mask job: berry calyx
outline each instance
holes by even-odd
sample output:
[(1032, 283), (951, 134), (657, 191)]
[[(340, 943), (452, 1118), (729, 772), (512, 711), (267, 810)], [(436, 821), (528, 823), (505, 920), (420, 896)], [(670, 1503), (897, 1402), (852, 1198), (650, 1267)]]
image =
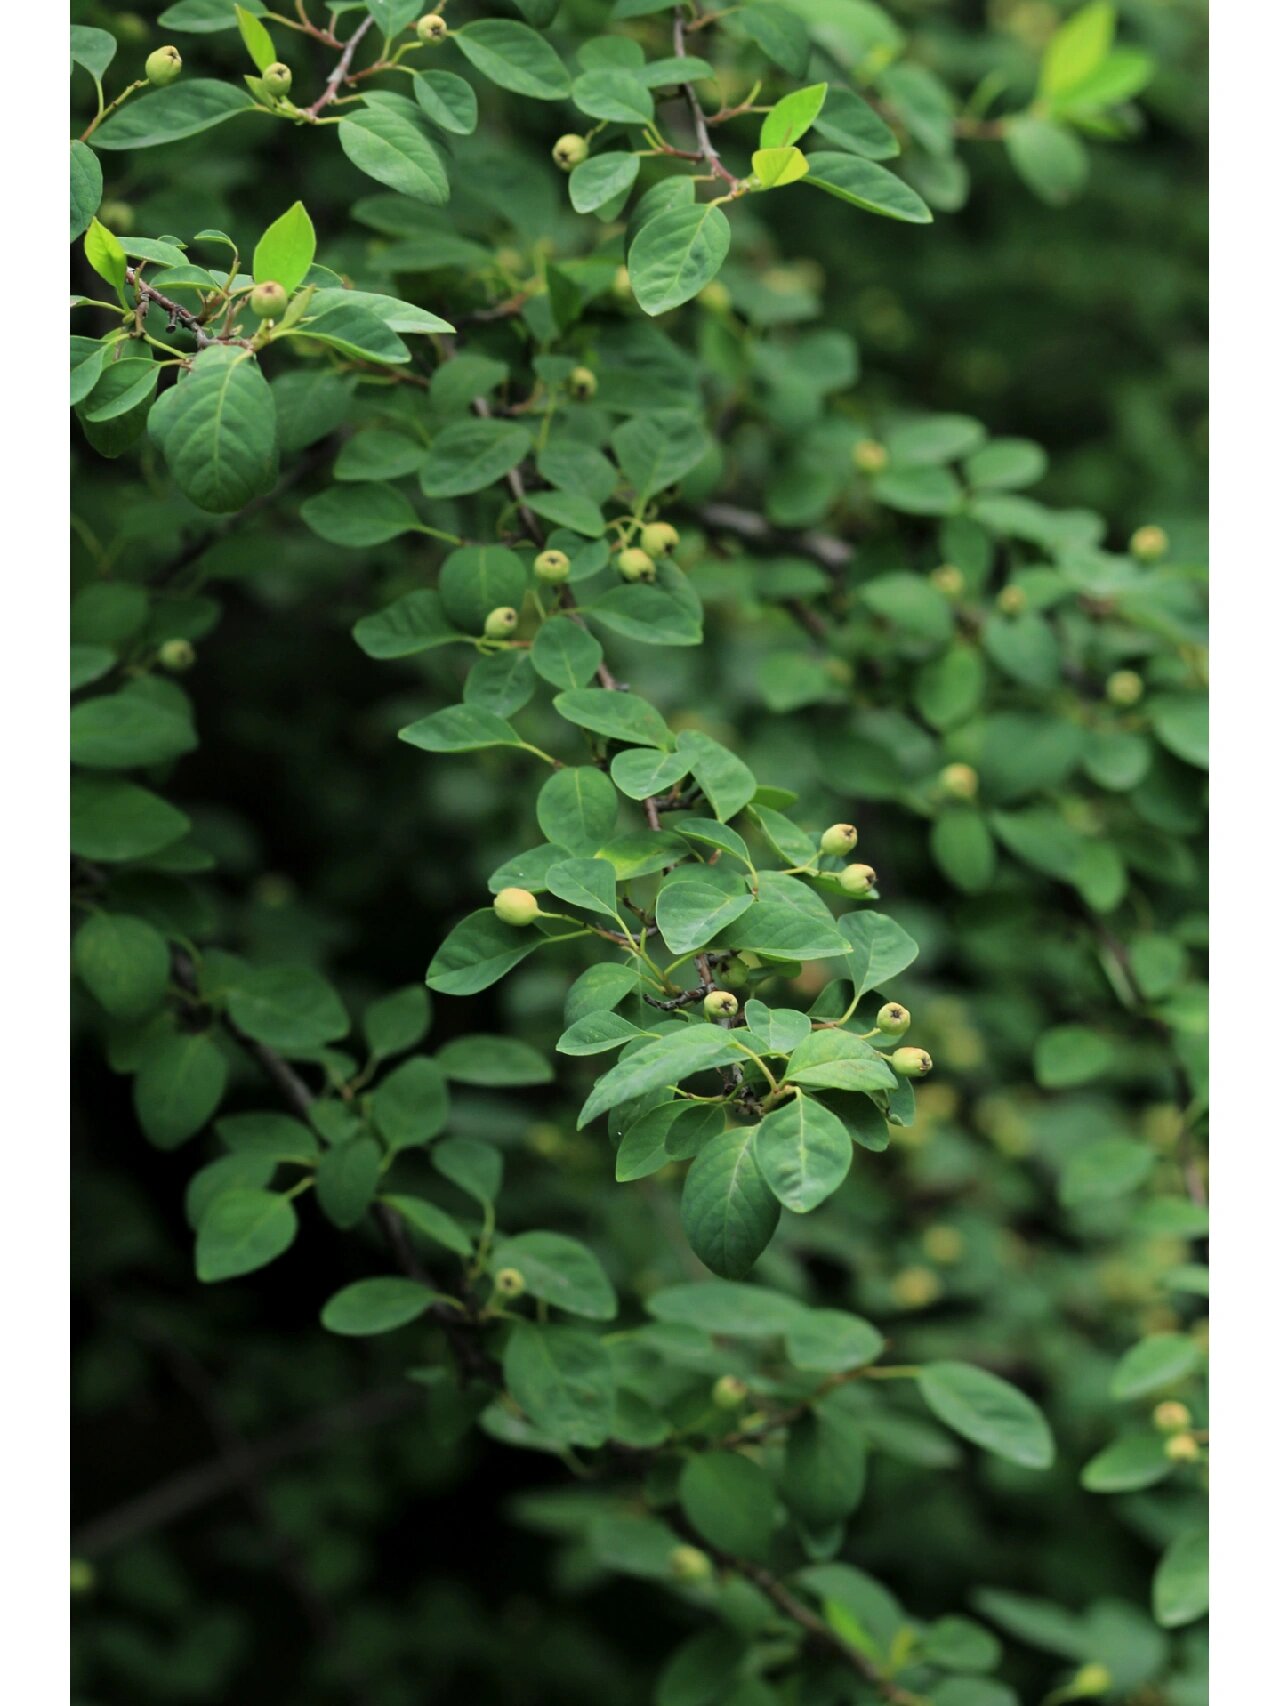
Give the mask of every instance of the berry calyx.
[(540, 910), (536, 897), (528, 890), (513, 887), (501, 890), (494, 898), (493, 910), (500, 921), (513, 927), (524, 927), (533, 923)]
[(656, 566), (647, 551), (636, 547), (629, 547), (619, 552), (617, 559), (617, 566), (624, 579), (630, 582), (653, 582), (656, 577)]
[(519, 614), (515, 607), (495, 607), (485, 618), (483, 630), (485, 639), (504, 639), (509, 637), (518, 626)]
[(1145, 685), (1141, 676), (1135, 670), (1116, 670), (1108, 679), (1106, 685), (1106, 694), (1110, 703), (1119, 708), (1131, 708), (1142, 699), (1145, 689)]
[(598, 385), (597, 377), (591, 369), (584, 366), (576, 366), (569, 375), (568, 388), (571, 396), (578, 401), (588, 401), (595, 395)]
[(955, 601), (961, 597), (965, 589), (965, 583), (962, 571), (955, 564), (945, 563), (935, 568), (930, 575), (931, 582), (950, 600)]
[(911, 1023), (910, 1011), (898, 1002), (889, 1002), (882, 1006), (876, 1015), (876, 1026), (881, 1033), (889, 1035), (900, 1035), (908, 1029)]
[(539, 579), (551, 583), (559, 583), (567, 580), (570, 572), (570, 560), (564, 552), (557, 549), (548, 549), (539, 553), (534, 560), (534, 572)]
[(680, 536), (676, 528), (667, 522), (657, 521), (648, 524), (642, 528), (640, 535), (641, 547), (652, 557), (666, 556), (673, 552), (679, 543)]
[(288, 94), (291, 88), (293, 77), (290, 67), (282, 62), (275, 62), (267, 67), (262, 73), (262, 82), (267, 91), (274, 96), (280, 97)]
[(512, 1267), (505, 1267), (498, 1270), (494, 1277), (494, 1289), (496, 1294), (503, 1299), (512, 1300), (522, 1295), (526, 1288), (526, 1283), (523, 1275), (519, 1269)]
[(1187, 1406), (1179, 1401), (1167, 1400), (1156, 1405), (1152, 1413), (1152, 1421), (1156, 1428), (1165, 1433), (1175, 1433), (1187, 1430), (1191, 1422), (1191, 1414)]
[(261, 320), (277, 320), (285, 311), (289, 301), (288, 293), (280, 283), (268, 280), (255, 285), (249, 297), (250, 311)]
[(1018, 616), (1026, 610), (1027, 598), (1024, 588), (1016, 585), (1008, 585), (1001, 590), (996, 601), (999, 610), (1007, 616)]
[(1166, 1457), (1175, 1462), (1188, 1463), (1197, 1461), (1200, 1456), (1200, 1447), (1193, 1434), (1185, 1431), (1170, 1435), (1165, 1441), (1164, 1450)]
[(855, 443), (852, 450), (852, 460), (856, 469), (864, 474), (873, 475), (882, 471), (888, 464), (888, 454), (884, 446), (877, 441), (870, 439), (863, 439)]
[(889, 1064), (899, 1076), (915, 1079), (926, 1076), (932, 1070), (932, 1060), (928, 1053), (922, 1049), (911, 1047), (899, 1047), (889, 1057)]
[(158, 88), (169, 86), (179, 77), (182, 69), (182, 58), (177, 48), (171, 45), (166, 45), (154, 50), (145, 60), (145, 75), (148, 83)]
[(829, 826), (823, 833), (820, 840), (820, 852), (825, 855), (834, 856), (846, 856), (856, 848), (858, 837), (858, 831), (854, 825), (847, 823), (839, 823)]
[(869, 894), (876, 884), (876, 872), (871, 866), (863, 864), (850, 864), (839, 875), (839, 883), (842, 890), (846, 893), (857, 898)]
[(196, 653), (192, 644), (186, 638), (173, 638), (164, 642), (159, 648), (158, 659), (163, 668), (172, 673), (181, 673), (190, 669), (195, 663)]
[(963, 801), (970, 801), (976, 797), (979, 785), (979, 778), (975, 769), (967, 763), (958, 762), (949, 764), (940, 772), (939, 782), (944, 792), (952, 798)]
[(710, 1579), (713, 1569), (711, 1560), (705, 1552), (691, 1545), (681, 1545), (673, 1548), (668, 1561), (672, 1575), (678, 1580), (689, 1582), (698, 1582)]
[(419, 18), (415, 26), (416, 33), (423, 42), (436, 43), (443, 41), (448, 35), (448, 26), (444, 18), (435, 12)]
[(712, 1402), (718, 1409), (731, 1410), (737, 1409), (748, 1397), (748, 1386), (740, 1377), (730, 1374), (725, 1374), (718, 1378), (713, 1387), (712, 1394)]
[(571, 171), (588, 157), (590, 151), (588, 141), (578, 133), (566, 133), (557, 140), (552, 149), (553, 158), (558, 166), (566, 172)]
[(738, 998), (728, 990), (716, 989), (707, 994), (703, 1003), (704, 1014), (710, 1020), (714, 1021), (735, 1016), (739, 1008)]
[(1141, 561), (1150, 562), (1158, 560), (1167, 553), (1169, 546), (1168, 536), (1163, 528), (1155, 525), (1146, 525), (1138, 528), (1130, 539), (1130, 553)]

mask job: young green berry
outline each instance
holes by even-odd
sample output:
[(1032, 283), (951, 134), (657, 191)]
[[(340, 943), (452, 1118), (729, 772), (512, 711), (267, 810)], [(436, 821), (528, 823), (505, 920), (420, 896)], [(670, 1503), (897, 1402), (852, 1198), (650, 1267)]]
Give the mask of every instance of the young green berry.
[(1165, 1440), (1164, 1453), (1172, 1462), (1189, 1463), (1197, 1461), (1200, 1456), (1200, 1447), (1193, 1434), (1185, 1431), (1173, 1434)]
[(588, 401), (595, 395), (598, 385), (597, 377), (591, 369), (581, 365), (574, 368), (569, 376), (568, 387), (571, 397), (577, 401)]
[(1106, 694), (1110, 703), (1119, 708), (1132, 708), (1142, 699), (1145, 689), (1145, 685), (1142, 678), (1136, 671), (1124, 669), (1116, 671), (1109, 677), (1106, 686)]
[(876, 885), (876, 873), (871, 866), (863, 864), (852, 864), (846, 866), (839, 875), (839, 884), (844, 892), (856, 898), (867, 895)]
[(668, 1561), (672, 1575), (678, 1580), (691, 1583), (709, 1580), (713, 1572), (712, 1561), (706, 1553), (691, 1545), (681, 1545), (673, 1548)]
[(932, 570), (929, 580), (950, 600), (955, 601), (961, 597), (965, 589), (965, 583), (962, 571), (955, 564), (945, 563)]
[(515, 608), (507, 606), (492, 609), (485, 618), (483, 630), (485, 639), (506, 639), (518, 628), (519, 614)]
[(96, 1571), (94, 1566), (89, 1560), (73, 1557), (70, 1561), (70, 1593), (75, 1594), (89, 1593), (94, 1588), (96, 1581)]
[(940, 772), (939, 782), (943, 792), (953, 799), (964, 801), (971, 801), (976, 797), (979, 785), (979, 778), (975, 769), (967, 763), (958, 762), (949, 764)]
[(890, 1002), (883, 1005), (879, 1010), (876, 1017), (876, 1027), (882, 1033), (888, 1035), (901, 1035), (907, 1031), (911, 1023), (910, 1011), (898, 1002)]
[(996, 601), (998, 608), (1004, 615), (1012, 617), (1023, 613), (1027, 605), (1027, 597), (1024, 589), (1016, 585), (1008, 585), (1001, 590)]
[(656, 567), (651, 557), (644, 549), (629, 547), (618, 553), (617, 566), (624, 579), (630, 582), (653, 582), (656, 577)]
[(921, 1049), (912, 1047), (899, 1047), (889, 1057), (889, 1064), (899, 1076), (910, 1078), (922, 1078), (932, 1070), (932, 1060), (928, 1053)]
[(723, 312), (729, 309), (732, 300), (729, 291), (721, 280), (713, 279), (698, 292), (697, 300), (713, 312)]
[(498, 1270), (494, 1277), (494, 1290), (497, 1295), (506, 1300), (513, 1300), (521, 1296), (526, 1288), (525, 1278), (519, 1269), (512, 1267), (505, 1267)]
[(615, 272), (612, 286), (614, 295), (620, 299), (631, 298), (632, 292), (629, 271), (625, 266), (619, 266)]
[(1096, 1695), (1106, 1692), (1112, 1686), (1112, 1674), (1106, 1666), (1097, 1662), (1091, 1662), (1080, 1667), (1072, 1678), (1070, 1686), (1072, 1692), (1078, 1696)]
[(1165, 1433), (1175, 1433), (1187, 1430), (1191, 1422), (1191, 1413), (1186, 1405), (1178, 1401), (1167, 1400), (1157, 1404), (1152, 1413), (1152, 1421), (1157, 1429)]
[(418, 19), (415, 28), (420, 39), (425, 43), (437, 43), (443, 41), (448, 35), (448, 26), (444, 18), (437, 13), (430, 13)]
[(1136, 530), (1130, 540), (1130, 553), (1141, 561), (1150, 562), (1158, 560), (1165, 555), (1169, 547), (1168, 536), (1163, 528), (1153, 525), (1145, 525)]
[(882, 444), (872, 439), (863, 439), (856, 442), (852, 450), (852, 460), (856, 469), (864, 474), (873, 475), (882, 471), (888, 464), (888, 453)]
[(703, 1010), (707, 1019), (714, 1021), (735, 1016), (739, 1008), (738, 998), (728, 990), (716, 989), (707, 994), (703, 1003)]
[(570, 572), (570, 560), (564, 552), (557, 549), (548, 549), (539, 553), (534, 559), (534, 571), (537, 578), (549, 583), (559, 583), (567, 580)]
[(922, 1237), (922, 1246), (929, 1259), (942, 1265), (950, 1265), (959, 1260), (964, 1250), (964, 1241), (962, 1235), (952, 1227), (940, 1225), (927, 1228)]
[(856, 848), (858, 840), (858, 831), (854, 825), (846, 823), (839, 823), (829, 826), (823, 833), (820, 840), (820, 850), (822, 854), (832, 856), (846, 856)]
[(154, 50), (147, 58), (145, 64), (145, 75), (148, 82), (158, 88), (166, 87), (176, 81), (182, 71), (182, 58), (177, 48), (171, 45), (166, 45)]
[(194, 665), (196, 658), (195, 648), (186, 638), (173, 638), (164, 642), (159, 648), (158, 659), (163, 668), (172, 673), (181, 673), (187, 671)]
[(927, 1267), (915, 1266), (901, 1270), (890, 1282), (890, 1289), (894, 1300), (900, 1307), (914, 1309), (924, 1308), (938, 1299), (942, 1288), (937, 1275)]
[(657, 521), (643, 526), (640, 535), (642, 549), (652, 557), (668, 556), (679, 545), (680, 536), (676, 528), (667, 522)]
[(748, 1385), (738, 1376), (726, 1374), (718, 1378), (713, 1387), (712, 1394), (712, 1402), (718, 1409), (731, 1410), (737, 1409), (748, 1397)]
[(533, 923), (540, 910), (536, 897), (528, 890), (513, 887), (501, 890), (494, 898), (493, 907), (495, 914), (501, 922), (514, 927), (524, 927)]
[(575, 133), (566, 133), (557, 140), (552, 149), (553, 158), (562, 171), (570, 172), (589, 156), (589, 144), (583, 136)]
[(249, 297), (250, 311), (261, 320), (277, 320), (285, 311), (289, 301), (288, 293), (280, 283), (268, 280), (255, 285)]
[(280, 97), (288, 94), (292, 84), (293, 74), (289, 66), (281, 62), (275, 62), (267, 67), (262, 74), (263, 85), (272, 96)]

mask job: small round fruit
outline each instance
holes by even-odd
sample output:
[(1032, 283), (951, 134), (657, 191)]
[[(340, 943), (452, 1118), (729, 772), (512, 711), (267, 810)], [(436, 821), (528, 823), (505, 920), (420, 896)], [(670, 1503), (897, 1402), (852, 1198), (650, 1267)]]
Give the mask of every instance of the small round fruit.
[(523, 1294), (526, 1288), (525, 1278), (519, 1269), (512, 1267), (505, 1267), (498, 1270), (494, 1277), (494, 1289), (497, 1295), (507, 1300), (514, 1300)]
[(889, 1057), (889, 1064), (899, 1076), (916, 1079), (926, 1076), (932, 1070), (932, 1060), (928, 1053), (922, 1049), (911, 1047), (899, 1047)]
[(710, 1020), (714, 1021), (735, 1016), (739, 1008), (738, 998), (728, 990), (716, 989), (707, 994), (703, 1003), (704, 1014)]
[(1097, 1662), (1091, 1662), (1080, 1667), (1071, 1680), (1071, 1690), (1078, 1695), (1096, 1695), (1106, 1692), (1112, 1686), (1112, 1674), (1106, 1666)]
[(1194, 1436), (1186, 1431), (1173, 1434), (1165, 1440), (1164, 1453), (1171, 1461), (1183, 1463), (1196, 1462), (1200, 1456), (1200, 1447)]
[(939, 781), (943, 791), (954, 800), (971, 801), (976, 797), (979, 785), (979, 778), (975, 769), (967, 763), (958, 762), (949, 764), (940, 772)]
[(587, 140), (579, 134), (568, 133), (561, 136), (552, 147), (553, 158), (558, 166), (564, 171), (571, 171), (588, 157), (590, 149)]
[(858, 840), (858, 832), (855, 825), (845, 823), (838, 823), (830, 826), (824, 831), (820, 840), (820, 850), (822, 854), (832, 856), (846, 856), (856, 848)]
[(666, 556), (673, 552), (679, 543), (680, 536), (675, 527), (665, 521), (656, 521), (648, 524), (642, 528), (640, 536), (641, 545), (644, 551), (652, 557)]
[(691, 1545), (681, 1545), (673, 1548), (668, 1561), (672, 1575), (678, 1580), (691, 1583), (709, 1580), (713, 1572), (712, 1562), (708, 1555), (698, 1548)]
[(961, 597), (965, 589), (965, 583), (962, 571), (954, 564), (946, 563), (940, 565), (931, 572), (930, 578), (933, 584), (950, 600), (954, 601)]
[(1114, 672), (1108, 679), (1106, 686), (1106, 694), (1110, 703), (1119, 708), (1132, 708), (1142, 699), (1145, 689), (1145, 685), (1141, 676), (1136, 671), (1125, 669)]
[(275, 62), (267, 67), (262, 74), (262, 81), (268, 92), (274, 96), (279, 97), (287, 95), (291, 89), (293, 74), (289, 66), (281, 62)]
[(853, 445), (852, 458), (855, 468), (864, 474), (873, 475), (882, 471), (888, 464), (888, 453), (882, 444), (872, 439), (862, 439)]
[(537, 899), (529, 890), (511, 887), (501, 890), (495, 897), (493, 904), (494, 912), (500, 921), (513, 927), (524, 927), (533, 923), (540, 911)]
[(961, 1234), (951, 1226), (939, 1225), (927, 1228), (922, 1237), (922, 1247), (930, 1260), (943, 1265), (951, 1265), (960, 1259), (964, 1249), (964, 1241)]
[(942, 1290), (938, 1276), (929, 1269), (921, 1266), (905, 1268), (894, 1276), (890, 1284), (890, 1289), (894, 1300), (900, 1307), (914, 1309), (924, 1308), (937, 1300)]
[(731, 305), (731, 297), (727, 288), (720, 279), (713, 279), (698, 292), (697, 300), (713, 312), (725, 312)]
[(505, 639), (515, 632), (519, 622), (519, 612), (513, 607), (508, 606), (492, 609), (485, 618), (483, 631), (486, 639)]
[(631, 298), (632, 292), (629, 271), (625, 266), (619, 266), (615, 272), (612, 286), (614, 295), (621, 299)]
[(569, 376), (568, 387), (571, 396), (578, 401), (588, 401), (595, 395), (598, 385), (597, 377), (591, 369), (581, 365), (574, 368)]
[(194, 665), (196, 658), (195, 649), (189, 640), (182, 638), (173, 638), (166, 641), (160, 646), (158, 654), (159, 662), (164, 669), (172, 673), (181, 673), (187, 671)]
[(570, 560), (564, 552), (557, 549), (548, 549), (539, 553), (534, 561), (534, 571), (537, 578), (549, 583), (560, 583), (568, 579), (570, 571)]
[(839, 884), (846, 894), (859, 898), (869, 894), (876, 884), (876, 874), (873, 868), (864, 864), (852, 864), (846, 866), (839, 875)]
[(630, 582), (652, 582), (656, 577), (656, 566), (647, 551), (636, 547), (629, 547), (618, 553), (617, 566), (624, 579)]
[(1169, 549), (1168, 536), (1163, 528), (1153, 525), (1145, 525), (1136, 530), (1130, 539), (1130, 552), (1141, 561), (1151, 562), (1161, 559)]
[(420, 40), (426, 43), (437, 43), (443, 41), (448, 35), (448, 26), (444, 18), (437, 13), (430, 13), (418, 19), (415, 28)]
[(166, 45), (154, 50), (147, 58), (145, 64), (145, 75), (148, 82), (158, 88), (166, 87), (176, 81), (182, 71), (182, 58), (177, 48), (171, 45)]
[(1156, 1428), (1165, 1433), (1178, 1433), (1188, 1429), (1191, 1422), (1191, 1413), (1186, 1405), (1178, 1401), (1168, 1400), (1157, 1404), (1152, 1413), (1152, 1421)]
[(91, 1561), (81, 1558), (71, 1558), (70, 1563), (70, 1591), (74, 1594), (88, 1593), (94, 1588), (96, 1581), (96, 1571)]
[(876, 1015), (876, 1027), (882, 1033), (888, 1035), (901, 1035), (909, 1029), (911, 1022), (910, 1011), (898, 1002), (889, 1002), (882, 1006)]
[(249, 305), (252, 313), (261, 320), (275, 320), (281, 317), (287, 308), (289, 298), (288, 293), (282, 285), (276, 281), (266, 280), (254, 286), (249, 298)]
[(730, 1374), (725, 1374), (718, 1378), (713, 1387), (712, 1394), (712, 1402), (718, 1409), (731, 1410), (737, 1409), (748, 1397), (748, 1386), (740, 1377)]
[(1006, 616), (1018, 616), (1026, 610), (1027, 598), (1024, 588), (1016, 585), (1008, 585), (1001, 590), (996, 601), (999, 610)]

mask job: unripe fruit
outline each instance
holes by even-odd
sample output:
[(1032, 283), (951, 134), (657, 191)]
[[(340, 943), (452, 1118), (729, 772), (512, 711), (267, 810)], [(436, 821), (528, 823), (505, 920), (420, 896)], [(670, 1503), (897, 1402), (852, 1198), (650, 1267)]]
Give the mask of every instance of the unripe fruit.
[(845, 893), (855, 897), (866, 896), (876, 885), (876, 874), (873, 868), (864, 864), (852, 864), (845, 867), (839, 876), (840, 886)]
[(731, 295), (721, 280), (713, 279), (698, 293), (697, 299), (714, 312), (723, 312), (731, 306)]
[(626, 298), (632, 295), (629, 271), (625, 266), (619, 266), (615, 272), (613, 282), (613, 293), (620, 298)]
[(904, 1308), (925, 1308), (937, 1299), (941, 1291), (941, 1285), (938, 1278), (930, 1269), (916, 1266), (904, 1269), (894, 1276), (890, 1288), (894, 1301)]
[(652, 582), (656, 577), (656, 568), (652, 559), (645, 550), (630, 546), (619, 553), (617, 559), (617, 566), (624, 579), (630, 582)]
[(1075, 1674), (1070, 1685), (1073, 1692), (1078, 1695), (1100, 1694), (1108, 1690), (1112, 1683), (1112, 1675), (1108, 1668), (1100, 1663), (1094, 1662), (1083, 1665)]
[(489, 612), (485, 619), (483, 631), (486, 638), (493, 639), (506, 639), (517, 629), (520, 614), (512, 607), (497, 607)]
[(281, 284), (275, 281), (264, 281), (254, 286), (249, 298), (249, 305), (252, 313), (261, 320), (276, 320), (286, 311), (288, 303), (288, 293)]
[(571, 396), (577, 401), (588, 401), (596, 394), (598, 379), (592, 370), (584, 366), (576, 366), (569, 376), (568, 386)]
[(668, 556), (679, 543), (679, 533), (671, 524), (661, 521), (648, 524), (642, 528), (640, 536), (642, 549), (652, 557)]
[(539, 914), (540, 909), (536, 898), (530, 891), (520, 888), (505, 888), (496, 895), (493, 904), (494, 912), (501, 922), (516, 927), (529, 926)]
[(102, 203), (98, 211), (98, 219), (116, 236), (127, 234), (133, 230), (136, 220), (135, 210), (130, 203), (122, 201), (110, 201)]
[(950, 600), (956, 600), (961, 597), (965, 589), (964, 577), (960, 569), (952, 564), (942, 564), (932, 571), (930, 577), (933, 584)]
[(268, 92), (277, 97), (287, 95), (291, 89), (293, 75), (289, 66), (281, 62), (275, 62), (267, 67), (262, 74), (262, 81)]
[(70, 1562), (70, 1590), (72, 1594), (86, 1593), (92, 1590), (96, 1582), (96, 1572), (93, 1564), (86, 1559), (72, 1558)]
[(727, 990), (717, 989), (707, 994), (703, 1003), (704, 1014), (711, 1021), (732, 1017), (737, 1014), (739, 1006), (737, 997)]
[(514, 1300), (523, 1294), (526, 1288), (526, 1284), (523, 1274), (515, 1267), (505, 1267), (498, 1270), (494, 1277), (494, 1290), (497, 1295), (507, 1300)]
[(420, 18), (415, 25), (416, 33), (423, 42), (436, 43), (444, 40), (448, 34), (448, 27), (444, 18), (435, 12)]
[(192, 667), (196, 658), (195, 649), (189, 641), (183, 638), (173, 638), (163, 643), (159, 649), (158, 658), (163, 668), (172, 673), (184, 672)]
[(1199, 1460), (1200, 1450), (1198, 1443), (1192, 1434), (1188, 1432), (1173, 1433), (1165, 1442), (1164, 1449), (1166, 1457), (1175, 1462), (1189, 1463)]
[(713, 1572), (712, 1562), (706, 1553), (691, 1545), (680, 1545), (673, 1549), (669, 1557), (669, 1565), (672, 1575), (678, 1580), (691, 1583), (709, 1580)]
[(1141, 676), (1134, 670), (1118, 670), (1110, 676), (1106, 684), (1106, 694), (1110, 703), (1119, 708), (1131, 708), (1142, 699), (1145, 689), (1145, 685)]
[(889, 1002), (882, 1006), (876, 1016), (876, 1028), (884, 1034), (900, 1035), (910, 1027), (911, 1017), (909, 1010), (897, 1002)]
[(888, 454), (883, 445), (872, 439), (863, 439), (854, 444), (852, 452), (852, 460), (855, 467), (860, 472), (871, 475), (878, 473), (886, 467), (888, 462)]
[(744, 1402), (748, 1395), (748, 1387), (742, 1379), (729, 1373), (717, 1378), (712, 1391), (712, 1402), (718, 1408), (726, 1410), (735, 1410)]
[(551, 583), (558, 583), (567, 580), (570, 572), (570, 560), (564, 552), (556, 549), (547, 549), (538, 554), (534, 561), (534, 572), (539, 579)]
[(946, 1266), (959, 1260), (964, 1251), (964, 1241), (960, 1233), (950, 1226), (935, 1226), (927, 1229), (922, 1238), (922, 1247), (930, 1260)]
[(1153, 525), (1138, 527), (1130, 539), (1130, 552), (1141, 561), (1148, 562), (1156, 561), (1165, 555), (1169, 546), (1168, 536), (1163, 528)]
[(145, 75), (148, 82), (158, 88), (166, 87), (176, 81), (182, 70), (182, 58), (177, 48), (171, 45), (165, 45), (153, 51), (148, 57), (145, 63)]
[(1153, 1425), (1162, 1432), (1173, 1433), (1184, 1431), (1189, 1427), (1191, 1420), (1191, 1413), (1186, 1405), (1178, 1401), (1169, 1400), (1157, 1404), (1152, 1413)]
[(561, 136), (552, 147), (553, 158), (558, 166), (567, 173), (585, 160), (589, 154), (589, 144), (582, 135), (574, 133), (568, 133)]
[(940, 773), (939, 781), (944, 793), (957, 800), (969, 801), (975, 798), (978, 791), (979, 781), (977, 771), (970, 765), (961, 761), (947, 765)]
[(922, 1078), (932, 1070), (932, 1060), (928, 1053), (922, 1049), (911, 1047), (899, 1047), (889, 1057), (889, 1064), (900, 1076), (910, 1078)]
[(1015, 616), (1025, 612), (1027, 601), (1025, 590), (1018, 585), (1008, 585), (1001, 590), (996, 601), (999, 611), (1008, 616)]
[(846, 823), (838, 823), (830, 826), (823, 832), (820, 842), (821, 854), (833, 856), (846, 856), (856, 848), (859, 833), (854, 825)]

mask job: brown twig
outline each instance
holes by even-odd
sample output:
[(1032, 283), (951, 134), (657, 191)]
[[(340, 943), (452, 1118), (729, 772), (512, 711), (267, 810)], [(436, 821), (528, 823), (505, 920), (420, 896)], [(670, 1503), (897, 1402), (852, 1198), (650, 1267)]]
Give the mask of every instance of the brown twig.
[(777, 528), (762, 515), (730, 503), (710, 502), (701, 507), (699, 514), (708, 527), (735, 535), (752, 543), (792, 550), (809, 557), (830, 574), (837, 575), (851, 563), (855, 555), (855, 547), (833, 535), (810, 529), (795, 533)]
[[(691, 119), (700, 155), (713, 174), (725, 181), (735, 193), (741, 188), (739, 182), (725, 167), (711, 139), (705, 114), (691, 83), (684, 83), (681, 87), (684, 100)], [(685, 19), (677, 6), (673, 19), (673, 55), (678, 58), (688, 58), (685, 42)], [(696, 21), (691, 27), (699, 27)]]
[(340, 88), (347, 79), (354, 56), (361, 41), (373, 25), (374, 19), (370, 14), (356, 28), (347, 42), (338, 60), (326, 79), (321, 94), (311, 106), (305, 109), (305, 117), (314, 120), (324, 108), (336, 98)]

